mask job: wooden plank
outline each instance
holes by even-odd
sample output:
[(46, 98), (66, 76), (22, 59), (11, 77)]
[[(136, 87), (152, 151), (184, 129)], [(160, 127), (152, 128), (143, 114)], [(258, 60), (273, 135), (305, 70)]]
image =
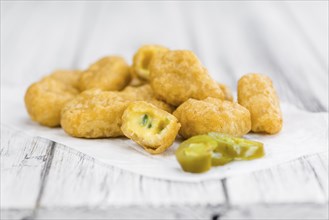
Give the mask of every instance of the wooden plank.
[[(157, 43), (166, 45), (172, 48), (193, 49), (199, 56), (215, 78), (235, 88), (236, 80), (244, 73), (254, 71), (267, 73), (273, 78), (283, 100), (312, 111), (328, 110), (327, 82), (328, 76), (325, 63), (316, 57), (326, 55), (328, 33), (321, 34), (328, 23), (322, 20), (329, 15), (324, 9), (318, 14), (318, 6), (326, 3), (304, 3), (313, 7), (311, 11), (301, 3), (289, 3), (292, 12), (284, 11), (286, 5), (279, 3), (247, 2), (196, 2), (190, 3), (178, 2), (157, 3), (134, 2), (125, 3), (117, 2), (77, 3), (73, 2), (17, 3), (13, 6), (5, 1), (5, 12), (1, 17), (4, 33), (1, 62), (4, 74), (2, 83), (9, 85), (28, 84), (55, 68), (83, 68), (101, 56), (116, 53), (120, 53), (130, 60), (136, 48), (145, 43)], [(132, 218), (211, 218), (328, 218), (328, 155), (323, 154), (307, 157), (270, 169), (221, 181), (210, 181), (194, 184), (165, 181), (143, 177), (102, 164), (89, 157), (60, 145), (54, 147), (46, 140), (28, 137), (7, 129), (3, 130), (1, 148), (1, 173), (1, 217), (16, 218), (28, 217), (33, 218)]]
[(25, 213), (29, 210), (32, 212), (36, 205), (37, 205), (42, 193), (41, 189), (43, 185), (44, 179), (47, 173), (47, 166), (52, 157), (51, 153), (53, 142), (44, 139), (28, 137), (20, 132), (14, 131), (6, 126), (1, 126), (1, 209), (23, 209)]
[(150, 205), (154, 206), (177, 205), (187, 204), (194, 205), (200, 204), (205, 205), (221, 205), (225, 204), (225, 198), (221, 182), (219, 180), (196, 183), (175, 182), (155, 179), (141, 176), (101, 163), (88, 156), (61, 145), (57, 145), (54, 154), (53, 162), (49, 174), (47, 183), (43, 197), (41, 201), (41, 206), (46, 208), (53, 207), (102, 207), (121, 206)]
[[(239, 216), (266, 217), (271, 212), (285, 214), (282, 210), (294, 207), (294, 216), (299, 216), (311, 207), (313, 211), (306, 216), (323, 216), (326, 210), (324, 204), (329, 200), (321, 190), (321, 187), (317, 186), (316, 179), (320, 179), (324, 187), (328, 178), (328, 163), (326, 154), (316, 155), (299, 160), (274, 168), (270, 171), (260, 171), (253, 174), (228, 178), (224, 186), (228, 191), (228, 195), (224, 195), (223, 187), (219, 181), (208, 181), (197, 184), (163, 181), (139, 176), (128, 172), (124, 172), (96, 161), (89, 157), (60, 145), (55, 146), (52, 162), (46, 166), (49, 170), (44, 185), (44, 190), (40, 199), (40, 204), (30, 217), (43, 219), (45, 216), (57, 218), (75, 218), (82, 213), (87, 219), (97, 217), (101, 218), (138, 216), (142, 219), (155, 217), (170, 210), (175, 210), (167, 218), (190, 216), (203, 218), (218, 214), (224, 218), (231, 218)], [(3, 209), (5, 216), (17, 216), (17, 213), (26, 214), (22, 211)], [(153, 211), (146, 214), (144, 208), (151, 206)], [(313, 170), (307, 163), (311, 163), (318, 177), (314, 178)], [(281, 216), (276, 213), (275, 217)], [(14, 140), (19, 141), (19, 137)]]
[(289, 219), (293, 220), (300, 219), (315, 219), (313, 220), (324, 219), (322, 220), (328, 219), (328, 204), (299, 203), (294, 204), (288, 203), (286, 204), (263, 204), (249, 205), (237, 207), (233, 207), (231, 208), (217, 219), (257, 219), (261, 220), (266, 219), (274, 219), (272, 220), (283, 219), (287, 220)]
[[(280, 204), (268, 205), (257, 205), (238, 207), (232, 207), (228, 209), (221, 206), (164, 206), (158, 207), (136, 206), (112, 207), (108, 207), (103, 209), (85, 208), (81, 207), (75, 208), (64, 208), (40, 209), (34, 219), (211, 219), (215, 220), (224, 219), (293, 219), (328, 219), (328, 204)], [(4, 219), (19, 219), (19, 215), (13, 210), (9, 211), (4, 209), (3, 213)]]
[(108, 207), (105, 209), (86, 209), (82, 208), (72, 209), (41, 209), (39, 213), (36, 217), (36, 219), (101, 219), (212, 219), (212, 213), (215, 211), (224, 212), (222, 207), (218, 206), (166, 206), (162, 207), (138, 206), (127, 206), (123, 207)]
[(269, 169), (258, 171), (246, 175), (233, 177), (227, 179), (227, 187), (231, 204), (231, 205), (264, 204), (303, 203), (310, 203), (321, 204), (328, 203), (328, 166), (327, 153), (303, 157), (298, 159)]
[(0, 219), (5, 220), (14, 220), (23, 219), (27, 219), (27, 217), (31, 216), (31, 215), (33, 212), (33, 210), (29, 209), (1, 209), (0, 212)]

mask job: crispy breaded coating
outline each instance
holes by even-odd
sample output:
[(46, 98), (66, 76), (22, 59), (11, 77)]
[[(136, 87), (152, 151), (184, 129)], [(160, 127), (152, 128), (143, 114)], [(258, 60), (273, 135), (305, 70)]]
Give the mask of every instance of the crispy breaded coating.
[(96, 89), (84, 91), (74, 99), (65, 105), (62, 110), (61, 125), (65, 132), (72, 136), (77, 137), (92, 138), (115, 137), (122, 136), (123, 134), (120, 129), (122, 120), (121, 119), (123, 112), (130, 102), (118, 95), (119, 92), (103, 91)]
[(197, 135), (205, 134), (209, 132), (217, 132), (227, 134), (234, 136), (242, 136), (250, 131), (251, 127), (251, 123), (250, 114), (248, 110), (242, 106), (237, 103), (228, 101), (221, 100), (214, 98), (209, 97), (203, 100), (190, 99), (185, 102), (176, 109), (173, 114), (178, 120), (181, 124), (181, 128), (179, 133), (182, 137), (187, 138)]
[(228, 101), (233, 101), (233, 97), (232, 92), (228, 86), (222, 83), (218, 83), (218, 85), (222, 91), (224, 95), (225, 98), (224, 99)]
[(265, 132), (271, 134), (277, 133), (281, 130), (283, 121), (281, 112), (279, 99), (276, 92), (271, 79), (267, 76), (254, 73), (245, 75), (239, 79), (238, 84), (238, 102), (249, 110), (251, 115), (252, 129), (253, 132)]
[(141, 47), (140, 47), (133, 57), (133, 63), (132, 67), (134, 74), (140, 78), (141, 80), (148, 81), (149, 79), (149, 73), (150, 73), (149, 69), (149, 65), (152, 59), (156, 54), (164, 52), (169, 51), (169, 49), (165, 47), (157, 45), (145, 45)]
[(60, 125), (60, 115), (61, 109), (64, 105), (66, 103), (74, 98), (79, 93), (78, 90), (69, 85), (58, 80), (53, 79), (48, 77), (41, 80), (41, 81), (34, 83), (27, 89), (24, 100), (27, 111), (32, 120), (37, 122), (43, 125), (51, 127), (55, 127)]
[(93, 138), (122, 136), (123, 134), (120, 129), (121, 123), (121, 116), (129, 103), (136, 101), (145, 101), (154, 105), (159, 108), (169, 112), (173, 112), (173, 107), (165, 103), (154, 98), (152, 90), (149, 85), (139, 86), (141, 87), (127, 87), (122, 91), (104, 91), (97, 89), (87, 90), (79, 95), (79, 96), (63, 107), (61, 124), (64, 130), (69, 134), (76, 137)]
[(135, 101), (140, 101), (148, 99), (154, 98), (154, 93), (150, 85), (148, 84), (146, 84), (138, 87), (128, 86), (124, 88), (124, 89), (120, 92), (127, 96), (127, 98)]
[(199, 60), (193, 52), (185, 50), (178, 50), (174, 51), (170, 51), (159, 54), (153, 58), (149, 68), (150, 70), (150, 84), (157, 98), (162, 100), (174, 106), (177, 106), (190, 98), (199, 99), (204, 99), (208, 97), (212, 97), (222, 99), (224, 99), (224, 94), (217, 84), (210, 76)]
[(131, 77), (129, 70), (129, 66), (122, 57), (116, 56), (108, 56), (99, 60), (93, 64), (85, 71), (82, 74), (79, 81), (79, 87), (81, 91), (96, 88), (104, 90), (113, 91), (120, 90), (124, 88), (124, 87), (130, 83)]
[(137, 87), (141, 86), (148, 83), (148, 81), (143, 80), (138, 77), (135, 72), (133, 66), (131, 66), (130, 65), (129, 70), (131, 76), (131, 80), (129, 84), (128, 85), (128, 86)]
[(77, 89), (79, 89), (79, 80), (81, 76), (82, 72), (83, 71), (75, 70), (58, 70), (56, 71), (55, 71), (51, 74), (45, 77), (45, 78), (49, 77), (60, 81), (69, 85)]
[(153, 91), (149, 84), (145, 84), (145, 85), (138, 87), (127, 86), (124, 90), (121, 91), (121, 94), (125, 99), (135, 101), (145, 101), (154, 105), (159, 108), (168, 112), (171, 113), (173, 112), (175, 108), (172, 106), (160, 100), (158, 100), (156, 99)]
[(177, 135), (180, 125), (175, 117), (167, 112), (162, 110), (151, 104), (143, 101), (137, 101), (130, 104), (124, 112), (122, 119), (122, 131), (126, 136), (134, 141), (140, 145), (148, 152), (152, 154), (158, 154), (163, 152), (170, 147), (173, 143)]

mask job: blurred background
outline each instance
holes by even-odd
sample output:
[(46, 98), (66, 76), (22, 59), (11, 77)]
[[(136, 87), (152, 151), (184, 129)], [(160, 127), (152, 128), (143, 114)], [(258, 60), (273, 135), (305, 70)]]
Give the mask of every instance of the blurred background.
[(188, 49), (194, 51), (216, 80), (226, 84), (234, 90), (239, 77), (248, 72), (257, 72), (269, 75), (273, 80), (282, 100), (292, 102), (299, 107), (312, 111), (328, 111), (328, 1), (199, 1), (187, 2), (163, 1), (155, 2), (133, 1), (88, 1), (51, 1), (39, 2), (35, 1), (5, 2), (1, 1), (1, 86), (26, 86), (57, 69), (84, 69), (101, 57), (111, 54), (123, 55), (130, 64), (134, 53), (142, 44), (159, 44), (174, 49)]

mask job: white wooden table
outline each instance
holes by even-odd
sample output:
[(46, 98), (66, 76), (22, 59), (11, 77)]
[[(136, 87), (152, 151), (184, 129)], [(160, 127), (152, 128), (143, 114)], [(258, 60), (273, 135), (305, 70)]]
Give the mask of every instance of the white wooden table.
[[(135, 50), (142, 44), (155, 43), (174, 48), (192, 49), (208, 68), (215, 79), (235, 88), (238, 77), (248, 72), (260, 72), (268, 74), (274, 81), (282, 101), (288, 102), (310, 112), (328, 112), (328, 1), (294, 1), (286, 2), (262, 1), (244, 2), (240, 1), (200, 2), (117, 2), (53, 1), (39, 2), (33, 1), (17, 2), (1, 1), (1, 86), (26, 86), (57, 68), (84, 68), (103, 55), (120, 54), (130, 59)], [(197, 183), (172, 182), (145, 177), (109, 166), (60, 144), (15, 130), (1, 123), (1, 219), (227, 219), (328, 219), (328, 153), (305, 156), (293, 161), (268, 169), (220, 180)]]

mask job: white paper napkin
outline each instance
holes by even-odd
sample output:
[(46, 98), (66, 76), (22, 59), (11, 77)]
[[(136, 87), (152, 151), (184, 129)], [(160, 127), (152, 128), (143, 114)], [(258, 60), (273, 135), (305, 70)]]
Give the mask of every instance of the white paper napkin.
[(249, 134), (245, 137), (264, 143), (266, 155), (260, 159), (249, 161), (235, 161), (224, 166), (212, 168), (209, 172), (201, 174), (194, 174), (183, 172), (175, 158), (174, 154), (175, 150), (179, 144), (180, 140), (176, 140), (173, 146), (161, 155), (151, 155), (146, 152), (131, 140), (124, 138), (92, 139), (83, 139), (70, 137), (60, 128), (50, 128), (41, 126), (30, 120), (26, 112), (23, 100), (25, 88), (17, 88), (1, 87), (1, 123), (5, 125), (28, 133), (34, 136), (44, 137), (67, 146), (90, 156), (107, 164), (132, 172), (151, 177), (171, 180), (192, 182), (213, 179), (218, 179), (230, 176), (267, 168), (302, 156), (321, 152), (328, 151), (328, 113), (311, 113), (297, 109), (296, 107), (287, 103), (282, 103), (282, 107), (284, 123), (282, 131), (276, 135), (269, 135)]

